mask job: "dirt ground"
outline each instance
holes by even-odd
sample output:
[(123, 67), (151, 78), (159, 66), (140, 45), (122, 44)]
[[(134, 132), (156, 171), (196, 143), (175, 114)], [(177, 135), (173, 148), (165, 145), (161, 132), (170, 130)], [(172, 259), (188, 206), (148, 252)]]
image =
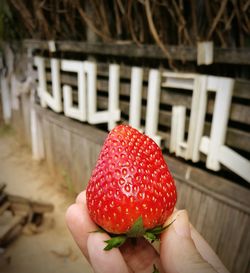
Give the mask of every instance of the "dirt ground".
[(11, 130), (7, 130), (0, 126), (0, 183), (3, 182), (7, 184), (6, 191), (13, 194), (31, 198), (41, 201), (52, 202), (55, 207), (54, 211), (47, 215), (46, 219), (48, 226), (42, 233), (29, 235), (23, 234), (20, 236), (5, 249), (4, 257), (7, 259), (1, 259), (0, 268), (0, 272), (5, 273), (26, 273), (75, 272), (73, 273), (82, 272), (87, 273), (92, 271), (86, 260), (82, 256), (79, 250), (73, 241), (66, 226), (64, 217), (66, 209), (73, 201), (73, 197), (67, 190), (62, 188), (60, 182), (55, 180), (49, 173), (45, 163), (39, 163), (33, 160), (29, 148), (19, 143), (16, 134)]

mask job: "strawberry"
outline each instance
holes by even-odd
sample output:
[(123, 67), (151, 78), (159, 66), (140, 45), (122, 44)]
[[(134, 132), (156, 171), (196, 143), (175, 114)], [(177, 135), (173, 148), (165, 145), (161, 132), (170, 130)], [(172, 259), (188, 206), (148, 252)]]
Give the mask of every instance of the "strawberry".
[[(175, 183), (164, 160), (161, 150), (153, 140), (128, 125), (119, 125), (112, 130), (105, 141), (101, 151), (95, 168), (92, 173), (86, 192), (87, 198), (87, 205), (90, 216), (94, 222), (106, 231), (112, 234), (113, 238), (107, 242), (106, 250), (119, 246), (124, 242), (127, 237), (136, 237), (143, 236), (154, 241), (164, 228), (162, 226), (173, 211), (177, 197)], [(120, 235), (114, 238), (114, 234)]]

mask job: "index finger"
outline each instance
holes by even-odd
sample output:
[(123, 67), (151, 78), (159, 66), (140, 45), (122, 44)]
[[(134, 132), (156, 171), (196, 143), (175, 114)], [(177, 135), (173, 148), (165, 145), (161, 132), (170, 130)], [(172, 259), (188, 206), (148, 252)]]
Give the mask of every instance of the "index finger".
[(80, 193), (76, 199), (76, 203), (75, 203), (68, 208), (66, 214), (66, 222), (69, 229), (76, 243), (86, 258), (89, 260), (89, 255), (87, 247), (87, 240), (90, 232), (94, 231), (98, 229), (94, 222), (90, 218), (86, 204), (86, 195), (85, 191), (84, 191)]

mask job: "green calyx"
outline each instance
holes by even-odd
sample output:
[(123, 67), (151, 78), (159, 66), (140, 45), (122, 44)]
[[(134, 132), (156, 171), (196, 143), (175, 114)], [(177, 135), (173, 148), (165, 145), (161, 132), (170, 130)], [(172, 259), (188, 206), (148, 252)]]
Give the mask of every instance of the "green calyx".
[(106, 251), (111, 250), (113, 248), (118, 248), (123, 244), (124, 244), (127, 238), (125, 237), (127, 236), (117, 236), (115, 237), (114, 237), (108, 240), (104, 241), (106, 244), (107, 242), (107, 244), (104, 249)]
[(126, 233), (127, 237), (130, 237), (135, 238), (143, 236), (145, 234), (146, 230), (144, 229), (142, 216), (140, 216), (133, 225), (130, 230)]
[(146, 230), (145, 229), (143, 225), (143, 220), (141, 215), (136, 221), (131, 228), (127, 233), (122, 235), (118, 235), (110, 234), (111, 238), (111, 239), (105, 241), (107, 244), (104, 250), (110, 250), (115, 247), (116, 248), (118, 248), (125, 243), (125, 241), (129, 238), (134, 238), (143, 237), (152, 243), (156, 240), (159, 240), (159, 235), (173, 223), (174, 221), (172, 222), (168, 225), (164, 227), (160, 226), (156, 227), (152, 229)]

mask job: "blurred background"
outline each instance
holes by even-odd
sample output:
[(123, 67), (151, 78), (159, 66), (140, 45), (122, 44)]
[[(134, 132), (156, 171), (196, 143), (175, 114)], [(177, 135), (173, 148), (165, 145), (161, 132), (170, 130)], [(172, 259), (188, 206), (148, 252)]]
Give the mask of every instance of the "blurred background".
[(249, 230), (250, 198), (249, 192), (250, 172), (250, 68), (250, 0), (244, 0), (177, 0), (91, 0), (32, 0), (0, 0), (0, 7), (0, 227), (0, 272), (81, 272), (93, 272), (75, 245), (65, 225), (64, 213), (78, 193), (86, 187), (104, 140), (109, 130), (119, 123), (128, 123), (153, 138), (162, 149), (166, 161), (176, 181), (178, 196), (177, 208), (187, 208), (192, 223), (210, 244), (231, 272), (250, 272), (250, 234)]

